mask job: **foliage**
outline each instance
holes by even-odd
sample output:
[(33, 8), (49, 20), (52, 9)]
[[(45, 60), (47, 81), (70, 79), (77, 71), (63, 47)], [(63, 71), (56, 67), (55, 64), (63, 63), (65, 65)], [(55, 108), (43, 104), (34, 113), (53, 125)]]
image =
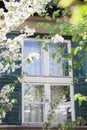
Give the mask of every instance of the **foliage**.
[(87, 123), (85, 119), (81, 117), (77, 117), (76, 121), (76, 125), (86, 125), (86, 123)]
[[(39, 26), (43, 26), (48, 30), (49, 30), (50, 35), (46, 37), (50, 38), (54, 37), (54, 35), (56, 36), (57, 34), (64, 38), (65, 39), (69, 38), (72, 42), (72, 48), (71, 53), (70, 53), (66, 56), (66, 60), (68, 59), (72, 59), (73, 57), (73, 65), (74, 69), (79, 70), (80, 70), (86, 61), (86, 57), (85, 55), (83, 59), (83, 54), (86, 54), (87, 52), (87, 13), (86, 15), (87, 11), (86, 12), (87, 8), (87, 7), (84, 6), (87, 6), (87, 1), (82, 1), (84, 2), (80, 3), (81, 1), (78, 2), (77, 0), (72, 0), (68, 1), (62, 0), (58, 0), (56, 1), (54, 0), (54, 3), (58, 3), (58, 6), (61, 7), (65, 8), (64, 13), (65, 14), (60, 17), (61, 18), (57, 17), (60, 15), (58, 14), (59, 8), (58, 10), (53, 12), (52, 19), (50, 16), (50, 20), (48, 15), (48, 18), (49, 22), (51, 20), (55, 20), (55, 24), (54, 25), (41, 23), (40, 22)], [(66, 12), (66, 7), (68, 12), (69, 12), (72, 7), (74, 8), (72, 9), (76, 8), (76, 10), (71, 10), (72, 11), (72, 15), (67, 20), (68, 14)], [(75, 18), (71, 21), (75, 22), (76, 26), (71, 22), (70, 24), (69, 19), (73, 18), (73, 17)], [(81, 100), (80, 101), (85, 99), (85, 97), (81, 95), (80, 98)], [(76, 17), (78, 16), (77, 13), (78, 13), (80, 17)], [(54, 58), (56, 55), (57, 54), (54, 54)], [(80, 21), (80, 18), (83, 20)], [(76, 58), (77, 56), (78, 58), (78, 59)], [(70, 68), (72, 68), (71, 65)], [(47, 20), (47, 15), (46, 18)]]
[[(22, 65), (19, 66), (15, 64), (18, 59), (21, 60), (22, 56), (20, 52), (20, 49), (23, 44), (23, 40), (28, 36), (30, 36), (34, 34), (35, 30), (28, 27), (25, 27), (24, 30), (21, 30), (20, 35), (16, 37), (13, 39), (7, 38), (7, 33), (8, 33), (14, 30), (18, 26), (21, 24), (28, 18), (35, 13), (41, 14), (41, 13), (45, 11), (44, 9), (46, 4), (51, 1), (49, 0), (21, 0), (20, 2), (14, 1), (16, 0), (11, 0), (8, 2), (4, 0), (3, 1), (7, 10), (5, 13), (3, 9), (0, 9), (0, 53), (0, 73), (4, 73), (7, 71), (9, 74), (11, 71), (13, 72), (18, 68), (22, 66)], [(52, 19), (54, 19), (55, 21), (55, 25), (45, 24), (41, 24), (42, 27), (44, 25), (45, 28), (49, 30), (50, 34), (49, 38), (53, 38), (51, 39), (55, 42), (61, 39), (63, 40), (63, 38), (61, 38), (61, 36), (66, 36), (64, 35), (71, 36), (73, 37), (71, 38), (73, 42), (78, 42), (80, 46), (78, 49), (78, 47), (74, 47), (72, 50), (71, 54), (70, 54), (65, 58), (71, 58), (77, 54), (80, 55), (80, 53), (84, 48), (87, 52), (87, 47), (85, 43), (87, 42), (87, 20), (86, 16), (87, 8), (87, 3), (85, 6), (83, 2), (83, 5), (77, 3), (76, 2), (71, 11), (72, 14), (71, 19), (71, 20), (68, 24), (66, 16), (65, 15), (67, 15), (67, 8), (65, 11), (64, 15), (65, 19), (60, 18), (57, 18), (58, 12), (59, 11), (53, 13)], [(36, 58), (37, 56), (37, 54), (32, 54), (31, 56), (30, 54), (26, 60), (25, 58), (24, 65), (27, 61), (28, 63), (32, 62), (33, 57)], [(71, 0), (71, 3), (64, 2), (64, 0), (60, 0), (60, 2), (63, 2), (63, 4), (59, 3), (59, 6), (62, 7), (61, 5), (63, 5), (64, 8), (70, 5), (71, 8), (71, 6), (73, 1), (77, 1), (75, 0)], [(49, 119), (47, 120), (51, 120), (50, 115), (51, 114), (53, 113), (55, 106), (55, 103), (53, 108), (53, 106), (51, 106), (53, 110), (51, 112), (50, 110)], [(75, 66), (78, 66), (77, 61), (74, 61)], [(46, 19), (47, 17), (50, 21), (51, 19), (46, 15)], [(64, 3), (69, 4), (64, 6)], [(77, 18), (77, 14), (79, 15), (78, 20)], [(73, 24), (76, 24), (76, 26), (71, 25)], [(71, 22), (74, 21), (74, 23)], [(70, 9), (69, 7), (68, 10)]]
[(74, 130), (75, 124), (76, 126), (76, 121), (73, 121), (67, 120), (62, 124), (63, 123), (59, 124), (58, 125), (58, 130)]
[(11, 99), (9, 98), (11, 93), (14, 91), (14, 87), (11, 85), (5, 85), (0, 91), (0, 123), (1, 123), (3, 118), (5, 118), (6, 112), (10, 110), (11, 110), (11, 109), (13, 105), (16, 101), (15, 99)]
[[(12, 31), (15, 29), (21, 24), (28, 18), (35, 13), (40, 13), (46, 11), (44, 10), (46, 3), (47, 3), (51, 0), (43, 0), (45, 1), (38, 0), (22, 0), (19, 2), (18, 2), (14, 0), (10, 0), (10, 2), (8, 2), (4, 0), (4, 2), (5, 6), (8, 11), (6, 12), (5, 13), (3, 9), (0, 9), (0, 42), (1, 52), (0, 57), (2, 60), (0, 63), (1, 68), (0, 72), (4, 72), (9, 69), (10, 70), (12, 67), (12, 71), (15, 71), (15, 67), (16, 68), (19, 66), (15, 65), (15, 61), (20, 60), (22, 56), (20, 54), (20, 49), (23, 44), (23, 40), (28, 36), (30, 36), (34, 34), (35, 30), (36, 29), (30, 29), (30, 28), (26, 26), (25, 28), (24, 26), (24, 30), (21, 30), (20, 33), (21, 35), (18, 36), (13, 39), (7, 38), (7, 33), (11, 32)], [(3, 15), (3, 19), (2, 17)], [(4, 64), (3, 62), (4, 60)], [(35, 6), (36, 5), (38, 6)], [(37, 7), (39, 8), (36, 8)], [(3, 49), (4, 48), (6, 49)], [(9, 68), (10, 66), (10, 69)], [(5, 70), (4, 69), (5, 67)]]
[[(86, 17), (87, 15), (87, 1), (83, 0), (82, 1), (80, 0), (57, 0), (56, 3), (57, 3), (58, 7), (63, 8), (66, 10), (67, 8), (68, 10), (67, 14), (66, 14), (68, 19), (70, 23), (76, 26), (77, 26), (81, 23), (83, 22), (84, 24), (84, 17)], [(53, 1), (55, 2), (54, 0)]]
[(74, 100), (78, 100), (79, 104), (80, 105), (81, 105), (83, 101), (87, 101), (87, 97), (82, 95), (83, 94), (77, 93), (76, 95), (75, 93)]
[(55, 110), (61, 102), (63, 99), (63, 97), (68, 95), (69, 97), (69, 89), (67, 85), (66, 89), (61, 92), (56, 100), (52, 102), (50, 102), (50, 106), (48, 112), (47, 120), (44, 122), (43, 126), (43, 130), (50, 130), (52, 127), (53, 120), (55, 116)]
[[(30, 29), (30, 28), (26, 26), (23, 30), (20, 31), (20, 35), (12, 39), (7, 37), (7, 34), (12, 31), (13, 31), (28, 18), (34, 14), (35, 13), (41, 13), (45, 11), (45, 8), (46, 4), (51, 0), (42, 0), (44, 1), (38, 0), (22, 0), (19, 2), (15, 0), (9, 0), (9, 3), (7, 0), (3, 0), (1, 1), (3, 5), (3, 6), (0, 5), (0, 71), (1, 77), (5, 72), (8, 74), (11, 72), (16, 72), (14, 71), (22, 66), (22, 64), (18, 65), (16, 63), (17, 61), (21, 61), (22, 55), (20, 51), (20, 47), (21, 48), (23, 44), (23, 40), (28, 36), (34, 35), (35, 29)], [(12, 84), (11, 86), (8, 84), (7, 84), (1, 89), (0, 96), (0, 120), (1, 122), (3, 117), (4, 118), (6, 114), (6, 112), (10, 110), (12, 108), (14, 101), (15, 103), (14, 99), (10, 100), (10, 95), (13, 91), (16, 84), (15, 85)], [(38, 54), (34, 54), (36, 53), (30, 55), (25, 59), (23, 64), (28, 63), (28, 64), (32, 62), (35, 57), (37, 60)], [(4, 8), (1, 8), (2, 6)], [(11, 87), (12, 85), (14, 86), (12, 87)]]
[(58, 130), (74, 130), (74, 127), (79, 125), (80, 126), (85, 125), (86, 124), (86, 120), (84, 118), (80, 117), (78, 117), (75, 121), (67, 120), (63, 123), (58, 124)]
[[(79, 70), (80, 70), (86, 60), (87, 57), (82, 58), (82, 55), (87, 53), (87, 20), (87, 1), (82, 1), (84, 2), (80, 3), (81, 1), (78, 2), (78, 0), (72, 0), (68, 1), (64, 0), (52, 0), (55, 2), (53, 3), (58, 3), (58, 7), (62, 7), (65, 8), (64, 14), (59, 18), (58, 10), (53, 12), (52, 18), (46, 15), (46, 19), (50, 20), (48, 21), (54, 20), (55, 22), (55, 24), (53, 25), (46, 23), (48, 24), (41, 23), (38, 25), (42, 27), (42, 26), (49, 31), (49, 36), (48, 36), (44, 38), (52, 39), (58, 35), (62, 37), (64, 38), (62, 39), (66, 39), (67, 37), (71, 40), (73, 45), (72, 44), (72, 49), (71, 53), (70, 53), (66, 56), (66, 60), (68, 59), (72, 59), (73, 57), (73, 65), (74, 69)], [(73, 129), (76, 124), (77, 123), (75, 122), (66, 122), (61, 126), (60, 124), (60, 130), (69, 130)], [(79, 101), (80, 106), (81, 105), (83, 101), (87, 101), (87, 97), (82, 95), (83, 94), (76, 94), (74, 98)], [(51, 116), (49, 119), (48, 117), (48, 122), (45, 123), (45, 129), (49, 130), (51, 127), (51, 121), (53, 117)], [(77, 124), (84, 124), (85, 122), (85, 121), (79, 118)], [(55, 58), (57, 55), (55, 52), (53, 56)], [(55, 39), (56, 43), (58, 42), (57, 38), (56, 40)], [(54, 112), (55, 111), (50, 112), (53, 114)], [(79, 60), (76, 59), (77, 56)], [(80, 122), (82, 123), (78, 123), (78, 122), (82, 121)], [(72, 66), (69, 67), (72, 68)], [(49, 117), (49, 115), (47, 116)], [(49, 120), (50, 118), (50, 122)]]
[(50, 103), (50, 107), (48, 112), (47, 121), (44, 122), (43, 126), (43, 130), (50, 130), (52, 127), (52, 121), (54, 117), (55, 113), (55, 109), (58, 105), (62, 99), (63, 95), (61, 93), (59, 97), (56, 101)]

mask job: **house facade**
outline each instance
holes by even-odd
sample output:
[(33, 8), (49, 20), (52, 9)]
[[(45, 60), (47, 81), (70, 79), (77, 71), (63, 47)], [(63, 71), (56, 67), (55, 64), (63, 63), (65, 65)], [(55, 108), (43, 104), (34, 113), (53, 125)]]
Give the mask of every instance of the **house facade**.
[[(85, 81), (87, 71), (86, 70), (87, 65), (86, 61), (80, 70), (74, 69), (69, 70), (69, 66), (73, 65), (73, 60), (74, 59), (65, 61), (65, 57), (69, 52), (70, 54), (72, 46), (72, 42), (70, 39), (66, 38), (63, 44), (59, 43), (55, 46), (54, 43), (50, 43), (47, 51), (44, 48), (44, 40), (42, 40), (42, 38), (38, 40), (33, 37), (28, 37), (28, 38), (24, 40), (24, 43), (22, 49), (23, 58), (21, 62), (24, 63), (24, 59), (31, 53), (39, 53), (40, 57), (36, 61), (34, 58), (34, 62), (30, 64), (24, 65), (21, 69), (17, 69), (14, 73), (6, 74), (2, 75), (0, 78), (0, 87), (2, 87), (6, 84), (9, 83), (13, 83), (16, 79), (17, 81), (17, 77), (23, 74), (23, 79), (22, 83), (17, 82), (14, 92), (11, 96), (11, 98), (16, 98), (17, 100), (12, 109), (12, 110), (7, 113), (5, 119), (4, 118), (2, 124), (17, 125), (27, 125), (31, 126), (31, 127), (35, 125), (39, 128), (47, 119), (48, 117), (48, 113), (50, 109), (50, 103), (53, 103), (58, 100), (60, 101), (56, 106), (53, 121), (53, 125), (63, 122), (68, 119), (74, 120), (78, 117), (81, 116), (85, 118), (86, 119), (87, 114), (86, 109), (87, 111), (87, 103), (83, 103), (80, 107), (78, 103), (78, 101), (74, 102), (74, 93), (81, 93), (86, 95), (87, 84)], [(37, 25), (38, 22), (45, 22), (49, 24), (49, 20), (45, 20), (45, 19), (41, 17), (36, 16), (29, 19), (28, 19), (13, 32), (12, 31), (9, 35), (8, 33), (8, 38), (13, 38), (19, 35), (19, 31), (25, 26), (23, 25), (28, 25), (29, 27), (37, 29), (36, 30), (36, 34), (38, 34), (42, 36), (49, 33), (48, 31), (43, 28), (38, 28)], [(60, 102), (61, 95), (62, 94), (64, 90), (68, 90), (68, 94), (64, 95), (61, 101)], [(52, 53), (58, 51), (57, 56), (56, 58), (52, 58)], [(60, 51), (64, 46), (64, 50), (62, 54), (59, 53)], [(78, 77), (78, 81), (74, 82), (72, 80)], [(86, 57), (86, 53), (85, 55), (83, 51), (82, 57)], [(50, 24), (55, 24), (55, 23), (54, 19)], [(78, 61), (79, 63), (79, 58), (75, 57)], [(58, 61), (61, 57), (61, 61), (59, 63)]]

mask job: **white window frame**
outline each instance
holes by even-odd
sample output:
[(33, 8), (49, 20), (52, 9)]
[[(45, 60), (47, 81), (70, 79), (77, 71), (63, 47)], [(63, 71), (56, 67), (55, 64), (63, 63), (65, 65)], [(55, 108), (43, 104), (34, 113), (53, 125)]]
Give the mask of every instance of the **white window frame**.
[[(50, 90), (49, 88), (49, 91), (48, 90), (49, 87), (50, 89), (50, 85), (55, 85), (68, 86), (66, 85), (70, 86), (70, 90), (71, 106), (71, 114), (72, 120), (75, 120), (75, 112), (74, 99), (74, 95), (73, 80), (73, 71), (72, 69), (69, 73), (69, 76), (49, 76), (49, 63), (46, 61), (45, 57), (44, 59), (45, 63), (46, 62), (45, 66), (47, 67), (45, 68), (44, 69), (44, 76), (24, 76), (23, 79), (23, 83), (32, 84), (36, 84), (45, 85), (45, 89), (48, 94), (49, 93)], [(23, 103), (24, 95), (24, 89), (22, 84), (22, 124), (25, 124), (24, 119), (24, 101)], [(70, 40), (66, 40), (63, 42), (67, 42), (68, 48), (68, 53), (72, 52), (71, 51), (71, 42)], [(49, 59), (48, 53), (49, 52), (45, 52), (44, 55), (44, 57), (46, 56), (48, 60), (48, 57)], [(68, 63), (72, 66), (72, 59), (69, 59)], [(51, 95), (47, 94), (49, 99), (49, 97), (51, 97), (49, 96)], [(47, 116), (45, 113), (45, 118), (47, 118)], [(27, 123), (29, 124), (32, 122)], [(31, 39), (34, 40), (36, 39)], [(46, 87), (48, 86), (48, 88)], [(38, 123), (37, 121), (36, 123)], [(47, 114), (47, 111), (46, 112)]]

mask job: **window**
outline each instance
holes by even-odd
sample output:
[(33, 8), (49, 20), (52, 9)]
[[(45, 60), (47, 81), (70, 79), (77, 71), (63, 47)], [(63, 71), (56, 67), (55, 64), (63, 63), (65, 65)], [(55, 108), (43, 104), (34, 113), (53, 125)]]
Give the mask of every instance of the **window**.
[[(50, 103), (60, 99), (60, 94), (62, 94), (64, 90), (66, 90), (68, 87), (68, 94), (64, 95), (63, 98), (60, 103), (56, 106), (55, 111), (54, 120), (53, 118), (53, 123), (57, 122), (58, 123), (62, 122), (65, 120), (70, 118), (74, 120), (75, 116), (74, 115), (74, 106), (73, 95), (72, 76), (72, 71), (69, 72), (68, 69), (72, 62), (71, 60), (65, 60), (65, 56), (71, 51), (71, 46), (70, 41), (66, 41), (63, 43), (59, 43), (55, 45), (52, 43), (50, 43), (48, 49), (46, 50), (44, 50), (44, 41), (38, 41), (33, 39), (29, 39), (24, 41), (23, 50), (23, 60), (31, 53), (35, 53), (33, 52), (39, 53), (40, 56), (38, 60), (35, 59), (33, 63), (25, 65), (24, 65), (22, 69), (24, 74), (23, 80), (22, 91), (23, 104), (22, 105), (22, 114), (23, 120), (22, 118), (22, 123), (36, 123), (34, 122), (40, 123), (46, 121), (47, 119), (48, 112), (50, 108)], [(56, 55), (54, 54), (58, 54), (56, 58), (52, 58)], [(39, 42), (42, 42), (42, 44), (37, 43)], [(72, 114), (71, 112), (72, 110)]]

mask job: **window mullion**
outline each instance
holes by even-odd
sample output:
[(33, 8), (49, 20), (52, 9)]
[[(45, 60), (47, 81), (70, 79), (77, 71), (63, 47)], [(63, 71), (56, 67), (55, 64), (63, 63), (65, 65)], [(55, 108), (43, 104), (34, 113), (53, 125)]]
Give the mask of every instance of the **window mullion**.
[(50, 106), (51, 97), (50, 84), (44, 84), (44, 88), (45, 96), (45, 108), (44, 117), (44, 121), (46, 121), (48, 116), (47, 117)]
[(49, 63), (49, 48), (48, 51), (44, 50), (43, 49), (44, 59), (44, 76), (49, 76), (50, 72), (49, 66), (50, 68)]
[[(75, 120), (75, 110), (74, 97), (74, 93), (73, 80), (73, 72), (72, 68), (69, 72), (69, 76), (71, 77), (72, 81), (72, 83), (70, 85), (70, 92), (71, 102), (72, 106), (71, 104), (71, 109), (72, 113), (71, 111), (72, 119), (73, 120)], [(71, 43), (69, 43), (68, 46), (68, 53), (71, 53)], [(72, 66), (72, 59), (69, 59), (69, 66), (73, 67)]]

